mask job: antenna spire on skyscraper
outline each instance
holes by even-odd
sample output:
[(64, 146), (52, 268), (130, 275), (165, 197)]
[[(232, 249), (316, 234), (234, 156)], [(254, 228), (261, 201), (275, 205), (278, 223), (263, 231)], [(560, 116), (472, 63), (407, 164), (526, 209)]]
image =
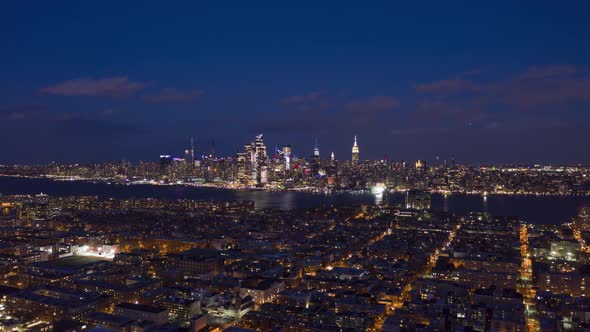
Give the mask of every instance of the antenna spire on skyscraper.
[(352, 162), (354, 163), (358, 163), (359, 159), (359, 148), (357, 142), (357, 137), (355, 134), (354, 139), (354, 141), (352, 149)]
[(318, 139), (316, 136), (314, 150), (314, 155), (315, 157), (319, 157), (320, 151), (319, 153), (319, 148)]
[(190, 136), (190, 156), (191, 162), (194, 162), (194, 137), (192, 136)]

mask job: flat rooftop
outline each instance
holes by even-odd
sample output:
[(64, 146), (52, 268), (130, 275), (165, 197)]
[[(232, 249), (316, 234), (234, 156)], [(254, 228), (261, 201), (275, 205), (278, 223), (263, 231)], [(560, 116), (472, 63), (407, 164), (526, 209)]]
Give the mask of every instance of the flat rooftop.
[(75, 268), (73, 269), (79, 268), (96, 263), (102, 261), (108, 262), (109, 260), (101, 257), (89, 256), (70, 256), (40, 263), (39, 265), (47, 267)]

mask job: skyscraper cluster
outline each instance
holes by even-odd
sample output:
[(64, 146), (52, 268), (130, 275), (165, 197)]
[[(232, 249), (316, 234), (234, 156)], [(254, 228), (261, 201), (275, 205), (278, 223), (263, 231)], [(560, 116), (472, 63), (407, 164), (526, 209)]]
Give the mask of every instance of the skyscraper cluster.
[(263, 134), (260, 134), (255, 137), (255, 141), (244, 145), (244, 151), (237, 154), (238, 172), (238, 177), (241, 183), (251, 185), (265, 185), (268, 181), (268, 164), (269, 162), (266, 147), (263, 138)]
[[(293, 164), (294, 157), (291, 146), (287, 145), (275, 149), (274, 155), (270, 156), (267, 154), (266, 145), (263, 139), (263, 133), (256, 136), (254, 141), (244, 145), (243, 151), (237, 153), (238, 179), (240, 183), (250, 186), (265, 186), (273, 176), (269, 173), (283, 173), (291, 170), (299, 165), (309, 162), (309, 169), (305, 170), (310, 176), (321, 175), (326, 175), (331, 170), (335, 168), (335, 157), (333, 151), (330, 156), (330, 163), (326, 164), (321, 161), (320, 154), (320, 149), (318, 139), (316, 138), (312, 156), (307, 161), (300, 159)], [(354, 143), (352, 149), (352, 164), (359, 164), (359, 148), (356, 135), (354, 137)]]

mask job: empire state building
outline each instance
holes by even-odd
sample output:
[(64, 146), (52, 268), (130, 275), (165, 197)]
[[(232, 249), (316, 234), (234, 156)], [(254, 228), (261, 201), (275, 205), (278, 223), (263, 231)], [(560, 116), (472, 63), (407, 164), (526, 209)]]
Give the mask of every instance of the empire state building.
[(357, 138), (355, 134), (354, 139), (354, 143), (352, 147), (352, 162), (356, 164), (357, 163), (359, 162), (359, 148), (357, 142)]

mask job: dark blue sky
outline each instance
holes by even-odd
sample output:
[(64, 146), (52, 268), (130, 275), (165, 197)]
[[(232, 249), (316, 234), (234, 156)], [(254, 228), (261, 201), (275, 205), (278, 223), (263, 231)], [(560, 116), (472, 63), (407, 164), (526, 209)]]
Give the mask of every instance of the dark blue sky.
[(191, 135), (196, 136), (199, 150), (207, 150), (214, 139), (217, 154), (232, 154), (259, 131), (264, 133), (269, 147), (290, 143), (299, 155), (310, 155), (317, 136), (323, 157), (334, 151), (338, 159), (349, 159), (353, 135), (358, 134), (362, 158), (422, 159), (447, 158), (451, 153), (463, 162), (590, 163), (590, 21), (587, 17), (590, 7), (587, 1), (398, 2), (299, 1), (295, 2), (103, 1), (17, 1), (0, 5), (0, 130), (3, 144), (1, 162), (11, 163), (60, 161), (153, 160), (161, 153), (181, 154)]

